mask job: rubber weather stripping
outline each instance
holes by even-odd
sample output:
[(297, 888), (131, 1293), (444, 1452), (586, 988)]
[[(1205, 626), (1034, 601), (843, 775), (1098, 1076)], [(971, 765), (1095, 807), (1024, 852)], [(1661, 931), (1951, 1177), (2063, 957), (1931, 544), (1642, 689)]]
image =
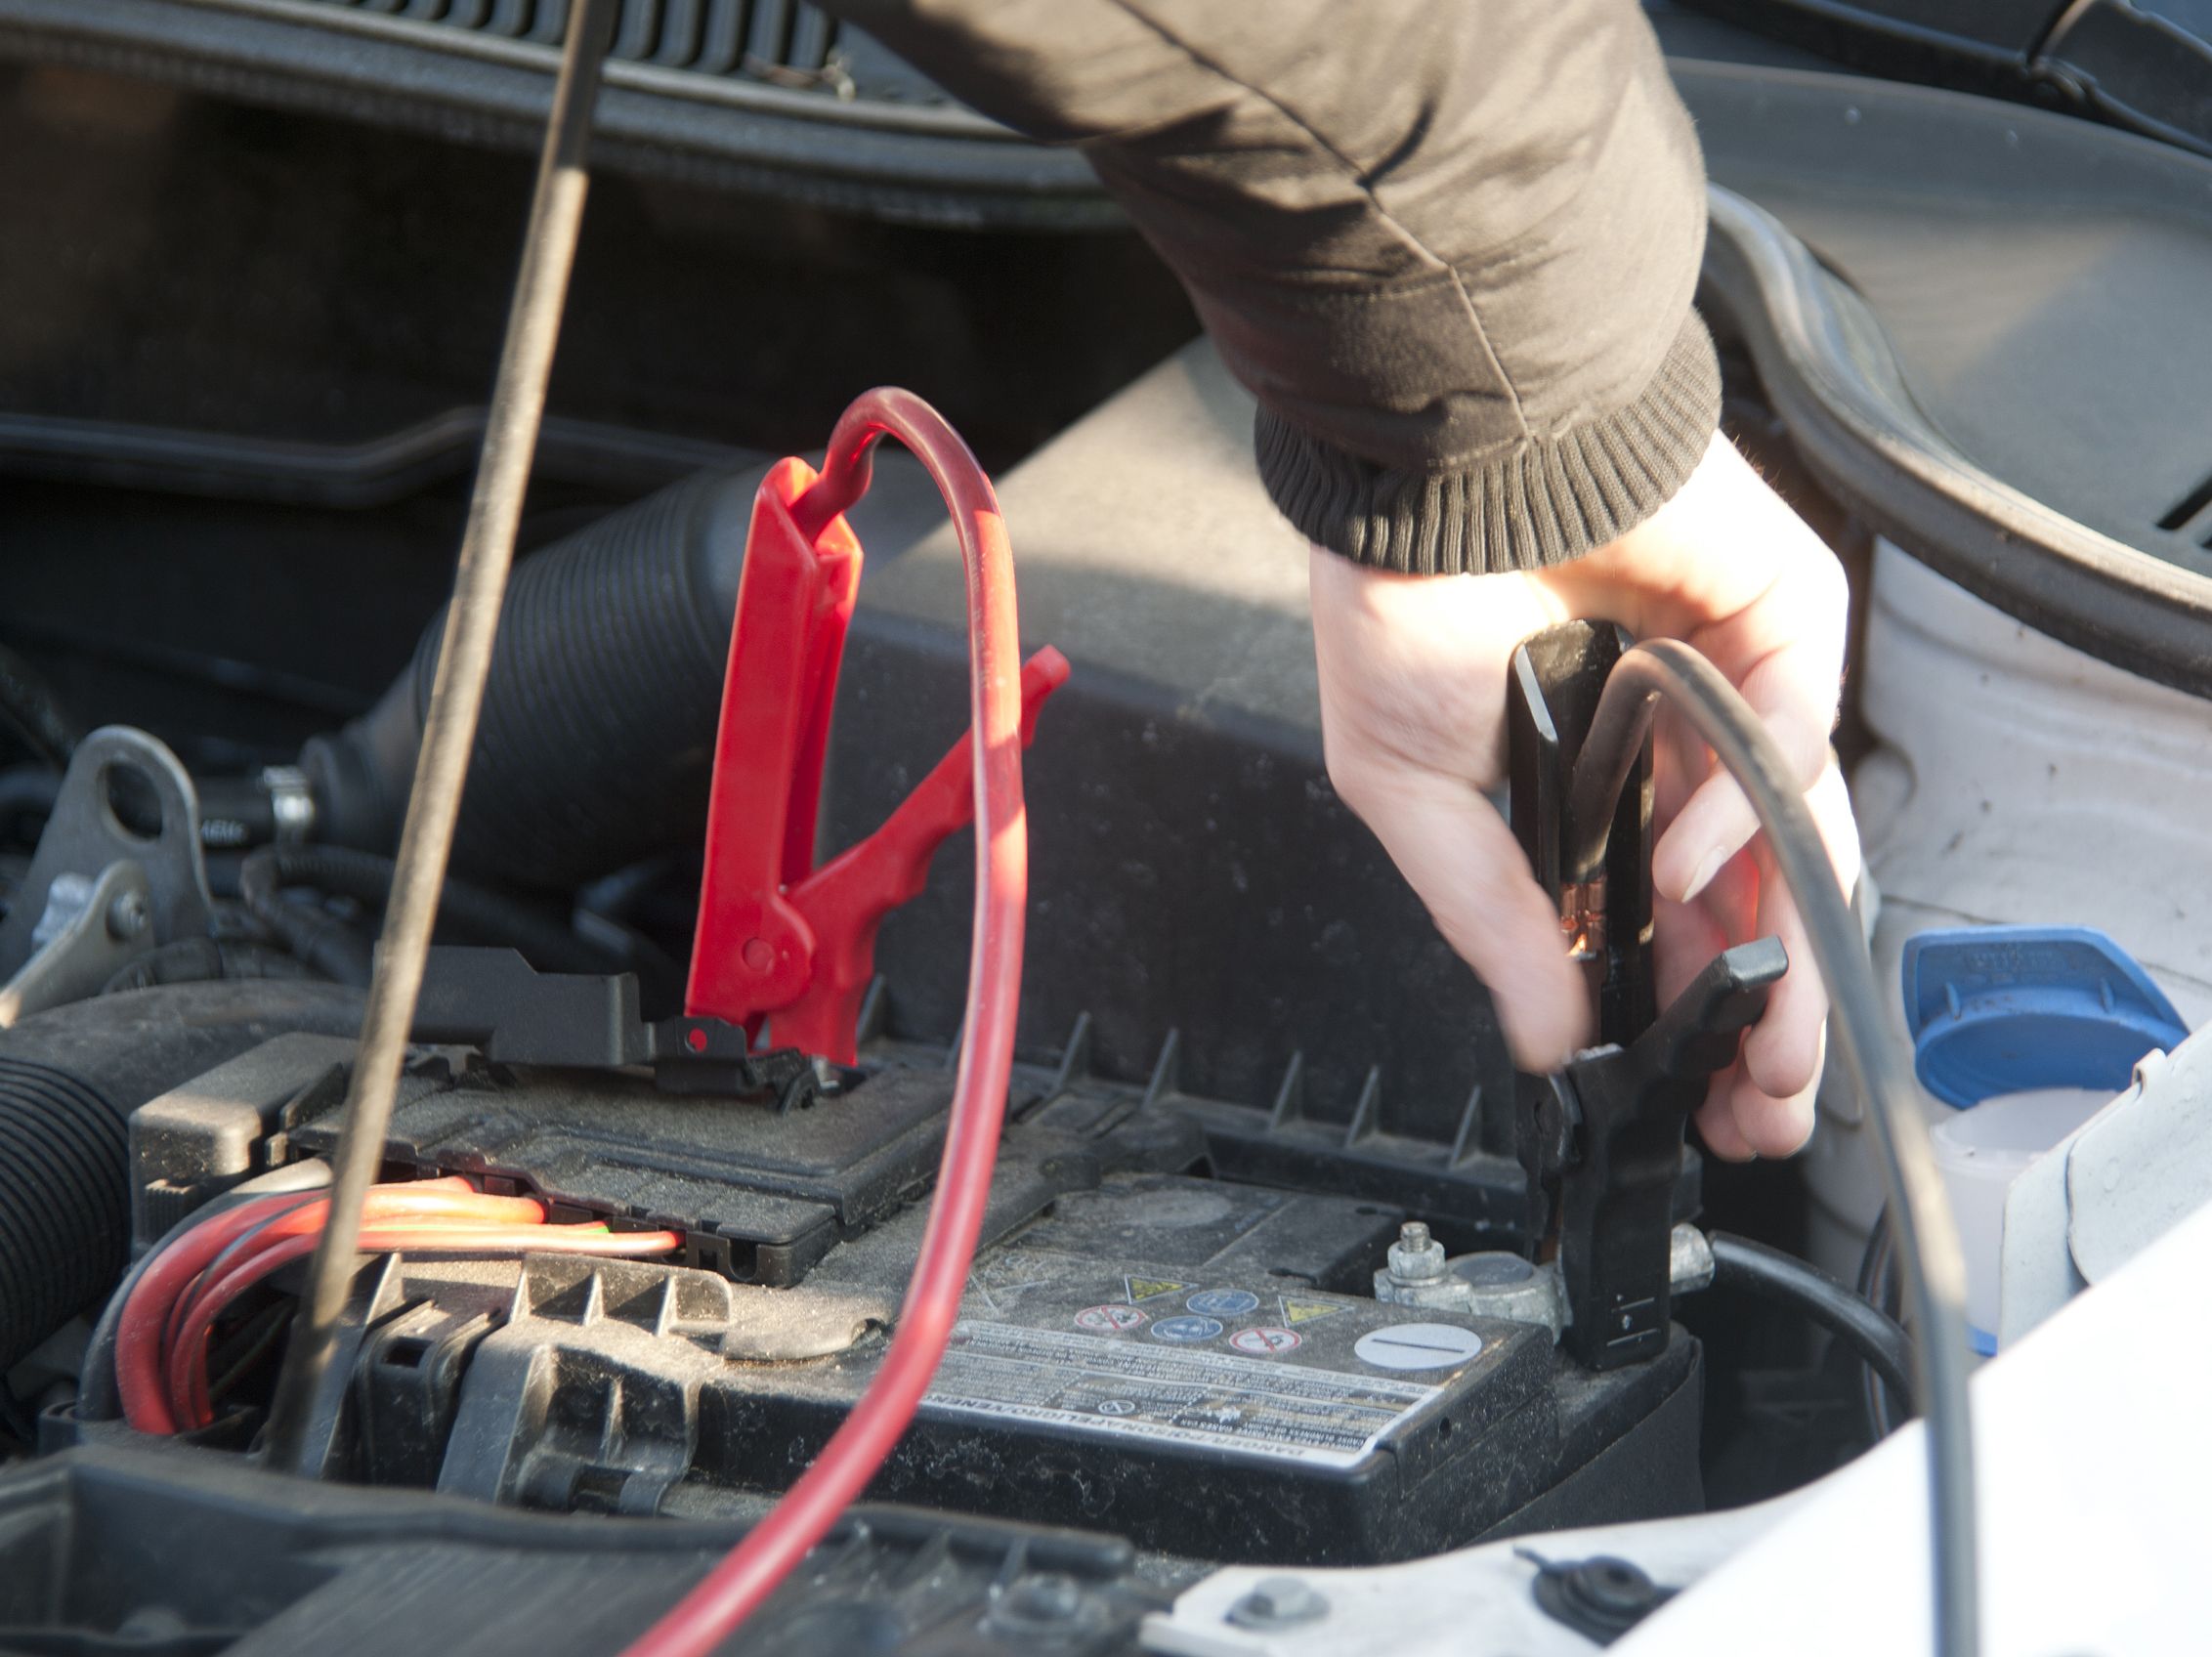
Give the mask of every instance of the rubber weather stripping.
[(334, 1161), (328, 1222), (319, 1236), (272, 1405), (265, 1455), (270, 1466), (304, 1473), (311, 1404), (333, 1356), (338, 1323), (356, 1271), (365, 1197), (381, 1161), (473, 745), (588, 187), (586, 163), (595, 102), (619, 0), (581, 0), (572, 9), (466, 530), (398, 854), (393, 883)]
[(1912, 1323), (1915, 1392), (1923, 1414), (1930, 1478), (1936, 1649), (1946, 1657), (1975, 1657), (1978, 1649), (1978, 1571), (1963, 1252), (1910, 1075), (1885, 1029), (1882, 1000), (1860, 926), (1853, 918), (1791, 767), (1749, 705), (1710, 661), (1680, 642), (1658, 639), (1625, 652), (1606, 682), (1571, 784), (1570, 820), (1583, 839), (1570, 850), (1570, 878), (1602, 866), (1612, 811), (1661, 698), (1684, 716), (1743, 788), (1764, 830), (1780, 874), (1798, 904), (1814, 959), (1828, 991), (1846, 1067), (1862, 1097), (1868, 1099)]
[(790, 508), (799, 532), (814, 538), (866, 490), (873, 446), (885, 435), (895, 436), (918, 456), (946, 498), (962, 553), (967, 602), (975, 818), (976, 897), (968, 988), (948, 1133), (918, 1256), (888, 1351), (873, 1381), (811, 1466), (736, 1549), (626, 1651), (623, 1657), (704, 1657), (764, 1601), (870, 1482), (910, 1423), (948, 1345), (974, 1253), (992, 1180), (1010, 1074), (1024, 938), (1028, 853), (1021, 772), (1020, 651), (1012, 567), (1002, 519), (990, 484), (965, 446), (934, 410), (907, 392), (878, 389), (854, 402), (833, 432), (822, 476)]

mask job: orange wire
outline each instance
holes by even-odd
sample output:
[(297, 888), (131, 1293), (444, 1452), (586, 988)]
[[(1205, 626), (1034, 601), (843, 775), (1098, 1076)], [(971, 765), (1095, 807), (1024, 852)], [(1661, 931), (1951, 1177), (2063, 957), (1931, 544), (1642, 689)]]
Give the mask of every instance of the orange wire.
[[(272, 1196), (214, 1216), (164, 1249), (134, 1288), (118, 1329), (116, 1369), (127, 1420), (142, 1432), (171, 1433), (211, 1421), (205, 1366), (208, 1335), (224, 1310), (247, 1288), (311, 1249), (327, 1221), (328, 1200)], [(548, 1252), (618, 1256), (669, 1253), (682, 1245), (676, 1232), (614, 1233), (601, 1224), (547, 1226), (544, 1206), (534, 1199), (482, 1194), (459, 1175), (372, 1186), (365, 1201), (365, 1250), (424, 1253)], [(246, 1254), (206, 1280), (225, 1252), (250, 1236)]]
[[(458, 1225), (369, 1228), (362, 1233), (359, 1246), (362, 1253), (569, 1253), (607, 1256), (627, 1256), (670, 1253), (682, 1246), (681, 1235), (671, 1232), (613, 1233), (598, 1225)], [(206, 1363), (208, 1338), (218, 1318), (239, 1296), (282, 1266), (313, 1252), (321, 1228), (272, 1235), (196, 1296), (168, 1354), (167, 1377), (171, 1410), (186, 1431), (210, 1424), (213, 1419)]]

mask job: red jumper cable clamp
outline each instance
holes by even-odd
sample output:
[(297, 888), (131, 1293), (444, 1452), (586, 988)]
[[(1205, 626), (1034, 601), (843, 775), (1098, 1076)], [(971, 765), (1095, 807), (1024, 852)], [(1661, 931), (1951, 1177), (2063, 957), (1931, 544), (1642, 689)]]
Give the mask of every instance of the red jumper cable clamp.
[[(872, 951), (881, 919), (924, 889), (930, 858), (947, 836), (973, 821), (970, 738), (964, 735), (875, 831), (818, 870), (814, 862), (822, 781), (837, 679), (863, 563), (863, 550), (842, 514), (867, 488), (866, 462), (838, 480), (839, 498), (825, 518), (815, 470), (796, 457), (780, 460), (757, 490), (741, 578), (714, 761), (700, 909), (686, 998), (687, 1015), (744, 1025), (755, 1041), (770, 1021), (774, 1045), (852, 1064), (860, 1007), (872, 974)], [(1071, 671), (1060, 652), (1044, 646), (1021, 667), (1022, 745), (1031, 744), (1038, 710)]]

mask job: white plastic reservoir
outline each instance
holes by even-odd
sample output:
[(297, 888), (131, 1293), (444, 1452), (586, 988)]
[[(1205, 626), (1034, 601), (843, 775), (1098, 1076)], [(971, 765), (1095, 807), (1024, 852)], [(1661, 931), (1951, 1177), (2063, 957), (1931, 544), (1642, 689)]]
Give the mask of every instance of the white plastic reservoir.
[(2103, 1089), (2049, 1088), (1998, 1096), (1970, 1110), (1946, 1111), (1932, 1132), (1936, 1158), (1960, 1230), (1968, 1276), (1967, 1318), (1978, 1349), (1985, 1353), (1995, 1350), (1994, 1333), (1999, 1329), (2000, 1255), (2006, 1197), (2014, 1178), (2111, 1100)]
[[(1898, 978), (1905, 940), (1923, 930), (1992, 924), (2070, 925), (2100, 928), (2131, 955), (2192, 1030), (2212, 1019), (2212, 703), (2142, 679), (2015, 621), (1885, 541), (1877, 543), (1859, 688), (1864, 716), (1881, 743), (1851, 779), (1876, 915), (1872, 954), (1895, 1040), (1910, 1051)], [(1850, 1282), (1883, 1199), (1858, 1098), (1831, 1064), (1808, 1164), (1812, 1257), (1831, 1273)], [(1945, 1123), (1955, 1201), (1976, 1211), (2032, 1153), (2020, 1145), (2049, 1126), (2031, 1100), (1969, 1126), (1988, 1105), (1963, 1113), (1924, 1094), (1931, 1123)], [(1984, 1278), (1984, 1314), (1994, 1329), (1993, 1286)]]

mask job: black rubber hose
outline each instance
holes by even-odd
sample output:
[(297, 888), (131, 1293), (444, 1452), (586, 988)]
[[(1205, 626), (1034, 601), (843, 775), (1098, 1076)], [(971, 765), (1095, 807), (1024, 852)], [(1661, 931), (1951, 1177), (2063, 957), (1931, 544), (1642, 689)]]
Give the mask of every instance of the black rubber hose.
[[(566, 891), (680, 839), (695, 842), (704, 816), (720, 695), (756, 473), (699, 475), (588, 527), (516, 566), (505, 600), (449, 867), (455, 873), (511, 886)], [(443, 613), (425, 632), (412, 663), (368, 714), (304, 747), (300, 760), (316, 804), (317, 840), (382, 853), (394, 848), (419, 744), (444, 625)]]
[(34, 816), (42, 820), (50, 814), (61, 787), (61, 773), (45, 765), (23, 765), (0, 771), (0, 832), (10, 828), (19, 818)]
[(359, 1025), (359, 995), (324, 984), (260, 982), (181, 985), (97, 998), (55, 1009), (0, 1033), (0, 1373), (4, 1373), (109, 1288), (126, 1263), (130, 1237), (130, 1193), (126, 1125), (137, 1106), (278, 1034), (300, 1030), (350, 1036)]
[(44, 677), (15, 651), (0, 646), (0, 718), (13, 727), (37, 758), (58, 771), (65, 768), (82, 731)]
[(372, 970), (372, 943), (335, 915), (282, 900), (282, 888), (288, 883), (281, 851), (266, 848), (248, 856), (238, 868), (238, 891), (247, 910), (276, 942), (317, 975), (358, 989), (367, 986)]
[[(381, 908), (390, 894), (396, 865), (387, 857), (340, 846), (262, 847), (239, 865), (238, 893), (252, 914), (302, 961), (341, 983), (365, 985), (370, 965), (369, 941), (345, 923), (281, 900), (283, 887), (308, 887)], [(543, 971), (602, 972), (623, 968), (611, 951), (582, 938), (561, 922), (522, 903), (450, 877), (440, 892), (439, 924), (479, 942), (511, 945)]]
[(1733, 1288), (1773, 1303), (1797, 1310), (1850, 1345), (1900, 1399), (1913, 1399), (1911, 1342), (1902, 1328), (1840, 1283), (1796, 1257), (1759, 1243), (1722, 1232), (1710, 1235), (1715, 1264), (1715, 1288)]
[(292, 954), (245, 938), (200, 937), (175, 940), (137, 956), (104, 985), (103, 996), (165, 985), (222, 980), (299, 979), (309, 975), (309, 967)]
[[(1894, 1319), (1898, 1312), (1899, 1291), (1886, 1206), (1878, 1214), (1870, 1231), (1856, 1279), (1856, 1294), (1886, 1316)], [(1861, 1373), (1861, 1408), (1871, 1443), (1887, 1437), (1897, 1423), (1889, 1392), (1871, 1369)]]

